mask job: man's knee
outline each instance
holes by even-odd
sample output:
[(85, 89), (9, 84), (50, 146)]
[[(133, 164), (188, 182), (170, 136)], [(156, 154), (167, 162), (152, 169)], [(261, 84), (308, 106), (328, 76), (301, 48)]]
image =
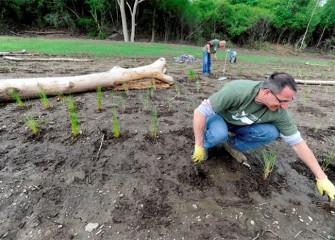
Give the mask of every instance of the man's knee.
[(278, 129), (273, 125), (272, 124), (268, 124), (264, 127), (262, 135), (270, 142), (270, 141), (274, 141), (275, 140), (279, 137), (280, 133)]
[(210, 145), (208, 146), (213, 147), (217, 145), (222, 143), (228, 139), (228, 132), (223, 130), (224, 129), (217, 129), (214, 131), (208, 131), (205, 133), (206, 137), (206, 142)]

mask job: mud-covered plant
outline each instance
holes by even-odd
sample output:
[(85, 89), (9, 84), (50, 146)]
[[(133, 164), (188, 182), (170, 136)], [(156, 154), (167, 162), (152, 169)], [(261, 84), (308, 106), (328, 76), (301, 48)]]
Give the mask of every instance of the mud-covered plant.
[(9, 88), (8, 91), (9, 93), (17, 103), (20, 107), (23, 107), (24, 105), (21, 99), (19, 94), (16, 89), (12, 88)]
[(243, 73), (243, 68), (242, 67), (238, 67), (237, 70), (238, 75), (241, 76)]
[(26, 118), (25, 123), (32, 131), (35, 136), (36, 134), (37, 136), (38, 132), (37, 120), (33, 119), (27, 119)]
[(175, 89), (177, 97), (178, 98), (180, 98), (181, 94), (180, 93), (180, 88), (176, 83), (175, 85)]
[(324, 160), (321, 165), (321, 167), (323, 171), (327, 171), (329, 167), (330, 164), (334, 161), (335, 157), (335, 137), (333, 137), (331, 145), (332, 145), (332, 147), (326, 158)]
[(39, 89), (39, 95), (41, 102), (47, 110), (48, 107), (49, 109), (49, 101), (47, 97), (47, 95), (45, 91), (41, 85), (40, 84), (38, 85)]
[(261, 161), (263, 168), (263, 180), (265, 180), (270, 176), (268, 175), (272, 172), (276, 159), (277, 156), (273, 150), (266, 151), (268, 150), (264, 149), (263, 149), (262, 153), (262, 157), (258, 159)]
[(102, 100), (102, 95), (101, 86), (97, 86), (97, 90), (96, 88), (97, 94), (97, 108), (98, 112), (101, 112)]
[(157, 137), (157, 127), (158, 121), (156, 108), (155, 110), (154, 108), (151, 112), (151, 123), (150, 134), (151, 138), (156, 139)]
[(188, 112), (189, 112), (191, 108), (191, 104), (192, 102), (190, 98), (188, 97), (190, 96), (186, 96), (185, 100), (186, 110)]
[(305, 109), (307, 107), (311, 92), (312, 92), (312, 88), (311, 87), (307, 87), (305, 91), (305, 94), (303, 98), (303, 103)]
[(79, 132), (78, 121), (77, 114), (76, 105), (72, 97), (73, 96), (71, 96), (67, 98), (68, 105), (68, 109), (70, 114), (70, 119), (72, 131), (74, 137), (76, 137), (77, 136)]
[(152, 98), (156, 97), (155, 96), (156, 89), (157, 89), (155, 80), (153, 79), (150, 84), (149, 90), (150, 94), (150, 97)]
[(322, 120), (322, 116), (320, 115), (318, 115), (316, 124), (314, 129), (314, 133), (317, 133), (318, 131), (321, 127)]
[(123, 114), (126, 110), (126, 99), (122, 96), (120, 96), (121, 107), (121, 111)]
[(114, 108), (113, 107), (112, 114), (112, 124), (113, 136), (116, 138), (120, 137), (120, 132), (119, 123), (117, 110)]
[(196, 79), (196, 74), (193, 68), (188, 68), (187, 70), (187, 74), (188, 80), (192, 81)]
[(306, 90), (306, 94), (307, 98), (309, 98), (312, 91), (312, 88), (311, 87), (307, 87)]
[(172, 107), (172, 102), (173, 98), (167, 98), (169, 97), (166, 98), (168, 106), (168, 111), (171, 111)]
[(142, 108), (144, 112), (147, 112), (149, 108), (149, 101), (150, 97), (149, 99), (149, 94), (144, 94), (141, 96)]
[(127, 84), (125, 83), (122, 84), (122, 89), (123, 89), (127, 97), (128, 95), (129, 97), (129, 89)]
[(196, 90), (199, 94), (201, 90), (201, 85), (200, 81), (197, 81), (195, 82)]

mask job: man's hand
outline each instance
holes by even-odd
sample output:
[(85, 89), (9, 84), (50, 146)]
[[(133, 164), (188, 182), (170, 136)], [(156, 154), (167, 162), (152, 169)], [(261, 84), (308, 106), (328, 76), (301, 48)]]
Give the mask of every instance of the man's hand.
[(195, 145), (194, 150), (194, 152), (192, 156), (193, 162), (194, 163), (199, 163), (207, 158), (206, 150), (203, 147)]
[(319, 180), (321, 179), (316, 179), (317, 181), (317, 186), (318, 190), (321, 195), (324, 195), (324, 192), (327, 193), (331, 201), (333, 201), (335, 196), (335, 186), (329, 181), (327, 177), (325, 179)]

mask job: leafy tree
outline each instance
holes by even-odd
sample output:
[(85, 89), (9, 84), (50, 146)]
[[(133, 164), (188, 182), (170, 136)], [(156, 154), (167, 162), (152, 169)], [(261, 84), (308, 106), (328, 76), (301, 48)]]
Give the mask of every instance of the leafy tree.
[(96, 26), (96, 31), (97, 29), (99, 39), (101, 39), (105, 38), (105, 34), (103, 32), (106, 22), (106, 19), (110, 9), (109, 10), (110, 3), (109, 5), (109, 0), (85, 0), (85, 3), (89, 5), (90, 9), (90, 13), (93, 18), (94, 22)]

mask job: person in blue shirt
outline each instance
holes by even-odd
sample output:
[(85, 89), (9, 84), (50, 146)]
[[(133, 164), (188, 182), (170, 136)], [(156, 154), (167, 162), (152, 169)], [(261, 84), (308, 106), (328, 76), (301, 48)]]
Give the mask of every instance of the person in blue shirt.
[(232, 63), (236, 63), (237, 59), (237, 52), (234, 50), (230, 50), (229, 55), (231, 64)]

